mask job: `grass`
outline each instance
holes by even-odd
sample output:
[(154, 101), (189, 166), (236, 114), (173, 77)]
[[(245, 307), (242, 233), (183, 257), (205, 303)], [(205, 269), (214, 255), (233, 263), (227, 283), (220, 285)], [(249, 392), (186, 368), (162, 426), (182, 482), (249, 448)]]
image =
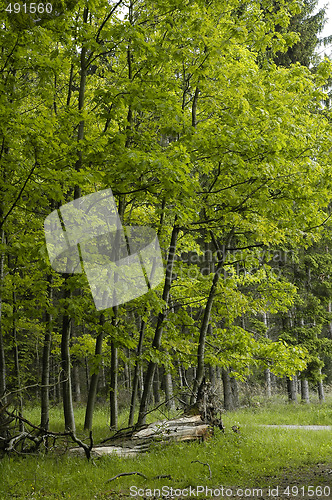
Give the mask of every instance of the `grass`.
[[(322, 405), (284, 405), (277, 403), (225, 413), (224, 418), (226, 429), (225, 435), (218, 430), (212, 439), (203, 443), (176, 443), (166, 447), (156, 446), (148, 453), (135, 458), (127, 459), (115, 457), (104, 457), (89, 463), (83, 458), (72, 457), (54, 452), (45, 455), (22, 457), (6, 457), (0, 461), (0, 499), (58, 499), (63, 498), (84, 500), (114, 498), (135, 498), (129, 494), (131, 487), (153, 490), (164, 487), (181, 489), (201, 485), (216, 488), (221, 485), (252, 487), (263, 487), (267, 477), (274, 475), (285, 466), (296, 467), (301, 465), (332, 461), (332, 451), (331, 444), (332, 431), (315, 431), (261, 428), (258, 424), (317, 424), (326, 425), (331, 423), (332, 400)], [(94, 421), (96, 442), (109, 435), (107, 409), (99, 407), (95, 411)], [(62, 430), (62, 415), (61, 408), (54, 408), (51, 415), (51, 429)], [(125, 476), (109, 483), (106, 481), (118, 473), (138, 471), (145, 475), (148, 479), (138, 476)], [(84, 420), (84, 408), (76, 408), (76, 416), (80, 438)], [(32, 421), (38, 422), (39, 412), (31, 407), (25, 415)], [(209, 464), (213, 476), (210, 480), (208, 466), (191, 462), (195, 460)], [(240, 433), (234, 433), (230, 427), (235, 424), (241, 427)], [(161, 414), (150, 415), (149, 420), (161, 419)], [(161, 475), (170, 475), (172, 479), (155, 479)], [(122, 415), (122, 425), (126, 425), (126, 415)]]
[(241, 409), (232, 414), (232, 418), (237, 418), (247, 425), (256, 424), (268, 424), (291, 425), (332, 425), (332, 401), (330, 397), (328, 402), (324, 404), (311, 404), (307, 405), (299, 404), (288, 404), (277, 402), (271, 402), (261, 406)]

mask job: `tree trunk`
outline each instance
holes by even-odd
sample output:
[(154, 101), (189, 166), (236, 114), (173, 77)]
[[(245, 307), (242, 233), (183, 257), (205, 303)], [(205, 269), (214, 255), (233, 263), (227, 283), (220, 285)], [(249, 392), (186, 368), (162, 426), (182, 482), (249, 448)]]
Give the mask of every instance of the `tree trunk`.
[(236, 378), (232, 376), (230, 376), (230, 380), (232, 395), (232, 400), (233, 408), (237, 408), (240, 406), (239, 399), (239, 394), (238, 383)]
[[(79, 363), (76, 357), (77, 356), (75, 356), (71, 358), (72, 374), (72, 381), (73, 401), (76, 402), (80, 402), (81, 400), (81, 390), (79, 370)], [(77, 336), (77, 329), (78, 331), (77, 325), (75, 325), (73, 321), (72, 323), (72, 327), (71, 332), (72, 343), (76, 341), (74, 340)], [(79, 289), (75, 291), (75, 296), (79, 296), (81, 292)]]
[[(41, 389), (41, 421), (40, 425), (43, 429), (48, 430), (49, 428), (49, 397), (50, 387), (49, 389), (50, 381), (50, 362), (51, 344), (53, 325), (53, 321), (51, 313), (47, 310), (45, 317), (45, 333), (43, 345), (42, 366), (42, 375), (41, 380), (42, 384)], [(50, 274), (47, 279), (49, 284), (48, 285), (48, 297), (51, 304), (53, 297), (52, 281), (52, 277)]]
[[(325, 396), (323, 382), (321, 377), (317, 384), (318, 395), (320, 403), (325, 401)], [(321, 368), (320, 370), (320, 376), (321, 374)]]
[[(14, 370), (16, 381), (16, 385), (18, 392), (19, 415), (23, 417), (23, 402), (21, 388), (22, 390), (21, 383), (21, 377), (19, 357), (19, 352), (17, 339), (16, 316), (17, 312), (16, 303), (16, 294), (13, 290), (13, 322), (12, 326), (13, 326), (12, 330), (14, 346), (13, 352), (14, 356)], [(23, 421), (19, 420), (19, 426), (20, 432), (24, 432), (24, 426)]]
[(128, 361), (125, 361), (124, 366), (124, 385), (129, 391), (131, 388), (131, 376), (129, 360), (130, 360), (129, 355), (130, 357), (130, 350), (128, 349), (126, 349), (127, 353), (127, 357)]
[[(329, 320), (328, 327), (328, 335), (331, 340), (332, 338), (332, 319), (330, 322)], [(332, 301), (329, 301), (328, 304), (328, 309), (327, 307), (328, 313), (331, 313), (332, 311)]]
[[(2, 294), (1, 296), (3, 286), (4, 272), (4, 251), (1, 251), (0, 254), (0, 405), (6, 403), (4, 396), (6, 391), (6, 366), (4, 345), (2, 329)], [(3, 230), (1, 230), (1, 244), (4, 245), (5, 243), (5, 236)]]
[(139, 359), (142, 353), (144, 336), (145, 329), (146, 325), (145, 321), (141, 320), (140, 327), (139, 341), (136, 354), (136, 359), (135, 363), (133, 381), (132, 386), (132, 390), (130, 408), (129, 419), (128, 426), (134, 426), (134, 419), (135, 405), (137, 397), (138, 391), (139, 382), (140, 368), (141, 368)]
[(301, 402), (306, 403), (310, 403), (309, 390), (309, 384), (307, 379), (301, 379)]
[(111, 370), (110, 393), (110, 428), (116, 430), (118, 426), (118, 402), (117, 398), (118, 386), (118, 355), (117, 348), (112, 339), (111, 344)]
[[(104, 334), (103, 330), (101, 330), (97, 337), (96, 341), (95, 350), (95, 356), (97, 359), (98, 365), (95, 369), (91, 377), (88, 395), (88, 399), (86, 409), (84, 427), (85, 430), (92, 430), (93, 417), (93, 413), (98, 386), (99, 375), (101, 363), (103, 338)], [(102, 313), (99, 320), (101, 328), (105, 322), (104, 316)]]
[(294, 376), (291, 380), (288, 376), (287, 379), (287, 387), (288, 401), (291, 403), (297, 403), (297, 396), (296, 383), (296, 379)]
[[(63, 317), (62, 331), (61, 348), (62, 387), (63, 395), (63, 401), (65, 424), (66, 430), (71, 430), (75, 433), (75, 423), (73, 407), (71, 376), (71, 364), (69, 347), (70, 343), (71, 329), (71, 320), (66, 312)], [(80, 55), (80, 79), (78, 101), (78, 112), (83, 111), (84, 106), (87, 71), (86, 59), (87, 49), (83, 45)], [(78, 145), (77, 160), (75, 164), (76, 173), (80, 171), (82, 166), (82, 152), (80, 149), (80, 143), (84, 138), (84, 127), (85, 123), (83, 119), (80, 120), (77, 132), (77, 141)], [(74, 185), (74, 199), (81, 198), (81, 189), (79, 185)], [(83, 23), (87, 23), (88, 17), (88, 9), (84, 7), (83, 14)], [(71, 295), (67, 287), (65, 285), (65, 298), (69, 299)], [(65, 275), (65, 281), (67, 281), (69, 275)]]
[(223, 368), (222, 371), (223, 390), (224, 398), (224, 409), (229, 411), (233, 409), (233, 405), (232, 390), (230, 378), (228, 369)]
[(212, 307), (218, 283), (223, 265), (223, 261), (220, 260), (213, 278), (212, 286), (211, 286), (208, 299), (205, 308), (200, 330), (199, 340), (197, 352), (197, 366), (196, 377), (194, 383), (193, 391), (191, 399), (191, 404), (194, 404), (197, 398), (197, 393), (200, 386), (203, 380), (204, 374), (205, 345), (206, 341), (206, 337), (208, 332), (211, 327), (209, 324)]
[[(206, 337), (208, 332), (212, 307), (222, 269), (224, 264), (224, 254), (219, 247), (219, 245), (211, 232), (211, 236), (218, 254), (218, 262), (210, 289), (209, 294), (205, 308), (200, 330), (199, 340), (197, 352), (197, 368), (191, 400), (191, 404), (195, 403), (197, 396), (198, 390), (203, 380), (204, 374), (204, 367), (205, 349)], [(233, 231), (231, 231), (227, 238), (226, 249), (232, 238)]]
[(76, 360), (73, 360), (72, 372), (73, 392), (73, 400), (78, 403), (81, 402), (81, 390), (80, 379), (79, 366)]
[[(163, 323), (166, 318), (172, 279), (173, 265), (174, 263), (177, 240), (180, 229), (176, 224), (176, 219), (175, 221), (172, 232), (170, 247), (168, 257), (163, 295), (163, 300), (165, 303), (165, 308), (163, 312), (159, 313), (154, 339), (152, 345), (152, 349), (159, 350), (163, 331)], [(141, 400), (138, 420), (138, 424), (141, 425), (145, 423), (146, 414), (149, 400), (152, 389), (154, 374), (156, 363), (150, 360), (145, 377), (143, 394)]]
[[(160, 390), (159, 372), (159, 368), (160, 367), (156, 366), (153, 383), (153, 388), (154, 404), (157, 405), (159, 404), (160, 400), (160, 395), (159, 388)], [(167, 394), (166, 397), (167, 399)]]
[(272, 393), (271, 376), (271, 372), (268, 368), (264, 370), (265, 386), (266, 397), (271, 399)]
[[(65, 429), (75, 432), (75, 420), (74, 416), (72, 395), (71, 376), (70, 346), (71, 328), (71, 320), (67, 313), (63, 314), (61, 344), (61, 368), (63, 405), (65, 424)], [(72, 296), (67, 286), (64, 293), (64, 298), (68, 300)], [(69, 275), (65, 275), (65, 280), (67, 281)]]
[[(271, 398), (272, 394), (271, 381), (271, 372), (269, 368), (264, 369), (265, 386), (265, 390), (267, 398)], [(263, 321), (266, 327), (266, 329), (265, 338), (269, 338), (268, 331), (268, 319), (267, 314), (265, 311), (263, 314)]]
[(166, 403), (166, 407), (170, 410), (174, 410), (175, 408), (174, 400), (173, 395), (173, 387), (172, 376), (170, 372), (171, 371), (166, 370), (165, 375), (165, 387)]

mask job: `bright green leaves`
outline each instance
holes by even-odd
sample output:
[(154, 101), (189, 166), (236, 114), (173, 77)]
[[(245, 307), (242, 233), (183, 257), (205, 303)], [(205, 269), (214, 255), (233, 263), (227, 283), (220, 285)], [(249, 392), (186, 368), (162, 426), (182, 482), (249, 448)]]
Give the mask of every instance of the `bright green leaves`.
[[(297, 35), (274, 28), (287, 27), (291, 14), (298, 12), (298, 2), (178, 1), (137, 2), (121, 16), (119, 7), (111, 16), (113, 6), (106, 0), (89, 1), (89, 14), (83, 18), (85, 2), (79, 2), (74, 11), (21, 34), (7, 26), (2, 33), (0, 100), (2, 153), (1, 162), (1, 211), (5, 214), (14, 206), (4, 224), (9, 235), (5, 249), (24, 275), (12, 271), (6, 285), (11, 293), (19, 283), (23, 294), (17, 298), (22, 315), (32, 315), (25, 298), (29, 285), (41, 302), (36, 314), (50, 304), (45, 277), (50, 270), (44, 261), (42, 222), (57, 205), (73, 199), (73, 186), (79, 186), (83, 195), (110, 186), (122, 208), (124, 223), (155, 227), (166, 255), (174, 220), (181, 227), (162, 345), (162, 353), (150, 348), (157, 317), (167, 306), (161, 298), (162, 285), (119, 309), (116, 325), (114, 312), (105, 312), (106, 360), (109, 353), (108, 340), (120, 347), (124, 361), (129, 361), (124, 353), (137, 348), (140, 320), (147, 325), (141, 362), (151, 360), (171, 366), (175, 359), (187, 366), (194, 364), (201, 317), (206, 307), (218, 259), (213, 239), (221, 246), (225, 260), (211, 312), (212, 334), (206, 351), (207, 361), (245, 371), (249, 363), (269, 367), (279, 374), (289, 373), (291, 360), (295, 369), (303, 369), (305, 354), (299, 349), (263, 339), (260, 330), (253, 333), (239, 325), (242, 317), (286, 311), (294, 303), (295, 287), (279, 278), (258, 255), (257, 244), (267, 248), (308, 246), (321, 235), (319, 226), (325, 218), (332, 185), (331, 156), (332, 139), (328, 121), (322, 115), (323, 86), (331, 72), (330, 62), (324, 60), (314, 75), (298, 64), (287, 69), (261, 63), (257, 53), (285, 51)], [(66, 280), (73, 297), (56, 300), (55, 322), (64, 311), (87, 333), (74, 342), (73, 351), (77, 357), (88, 356), (94, 373), (101, 359), (93, 356), (94, 339), (100, 331), (87, 281), (81, 276)], [(12, 308), (10, 293), (5, 292), (5, 301), (9, 319)], [(22, 319), (21, 329), (31, 331), (32, 324)], [(207, 246), (214, 258), (206, 263), (204, 254)], [(58, 277), (53, 289), (58, 295), (62, 279)], [(77, 130), (84, 123), (84, 132), (78, 141)]]

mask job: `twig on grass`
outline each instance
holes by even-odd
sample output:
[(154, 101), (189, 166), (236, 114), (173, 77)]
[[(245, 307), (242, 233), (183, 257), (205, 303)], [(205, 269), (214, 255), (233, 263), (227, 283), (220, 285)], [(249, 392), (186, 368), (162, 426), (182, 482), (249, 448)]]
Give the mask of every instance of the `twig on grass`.
[(126, 472), (120, 473), (115, 476), (111, 478), (106, 481), (107, 483), (112, 481), (118, 478), (119, 477), (123, 476), (138, 475), (144, 478), (145, 479), (149, 479), (145, 475), (141, 473), (136, 471), (137, 472)]
[[(118, 478), (123, 476), (138, 475), (144, 478), (145, 479), (149, 479), (148, 477), (141, 473), (137, 471), (133, 472), (126, 472), (120, 473), (113, 477), (107, 480), (106, 482), (110, 482)], [(168, 479), (172, 480), (173, 479), (171, 475), (160, 475), (150, 478), (151, 480), (156, 479)]]
[(193, 460), (195, 461), (191, 461), (191, 463), (199, 463), (203, 465), (208, 467), (209, 469), (209, 477), (210, 475), (209, 479), (211, 480), (212, 478), (212, 474), (210, 466), (208, 463), (204, 463), (198, 460)]

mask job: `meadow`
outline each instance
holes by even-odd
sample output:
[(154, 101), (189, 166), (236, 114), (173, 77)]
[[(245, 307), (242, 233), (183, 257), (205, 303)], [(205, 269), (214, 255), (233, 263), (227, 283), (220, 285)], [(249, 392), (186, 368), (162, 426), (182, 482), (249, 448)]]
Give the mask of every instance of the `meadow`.
[[(223, 492), (226, 499), (226, 491), (219, 488), (233, 487), (254, 488), (271, 487), (273, 477), (280, 475), (285, 468), (289, 470), (332, 462), (331, 430), (313, 431), (302, 429), (268, 428), (264, 424), (327, 425), (332, 423), (332, 395), (323, 403), (314, 402), (308, 405), (288, 405), (279, 398), (268, 402), (258, 401), (252, 406), (225, 413), (223, 417), (225, 432), (216, 429), (213, 437), (205, 442), (175, 443), (167, 446), (160, 444), (154, 446), (151, 451), (134, 458), (122, 458), (111, 456), (93, 459), (89, 463), (85, 458), (69, 456), (66, 450), (73, 444), (60, 439), (49, 452), (26, 456), (5, 456), (0, 462), (0, 499), (38, 499), (45, 498), (56, 499), (65, 498), (84, 500), (114, 498), (153, 498), (153, 490), (174, 493), (173, 498), (180, 498), (180, 492), (194, 493), (194, 497), (207, 498), (205, 493), (200, 494), (194, 489), (199, 485)], [(95, 445), (110, 434), (108, 423), (108, 408), (100, 406), (96, 409), (94, 417), (94, 439)], [(51, 414), (50, 429), (59, 431), (63, 430), (62, 407), (53, 407)], [(87, 441), (88, 436), (83, 431), (84, 407), (76, 407), (77, 435)], [(38, 410), (32, 407), (27, 409), (25, 417), (38, 424)], [(121, 476), (111, 482), (107, 481), (120, 473), (138, 472), (146, 477), (135, 475)], [(148, 416), (150, 421), (164, 418), (165, 414), (156, 411)], [(127, 416), (124, 412), (121, 417), (121, 425), (125, 427)], [(239, 432), (233, 432), (232, 426), (237, 426)]]

